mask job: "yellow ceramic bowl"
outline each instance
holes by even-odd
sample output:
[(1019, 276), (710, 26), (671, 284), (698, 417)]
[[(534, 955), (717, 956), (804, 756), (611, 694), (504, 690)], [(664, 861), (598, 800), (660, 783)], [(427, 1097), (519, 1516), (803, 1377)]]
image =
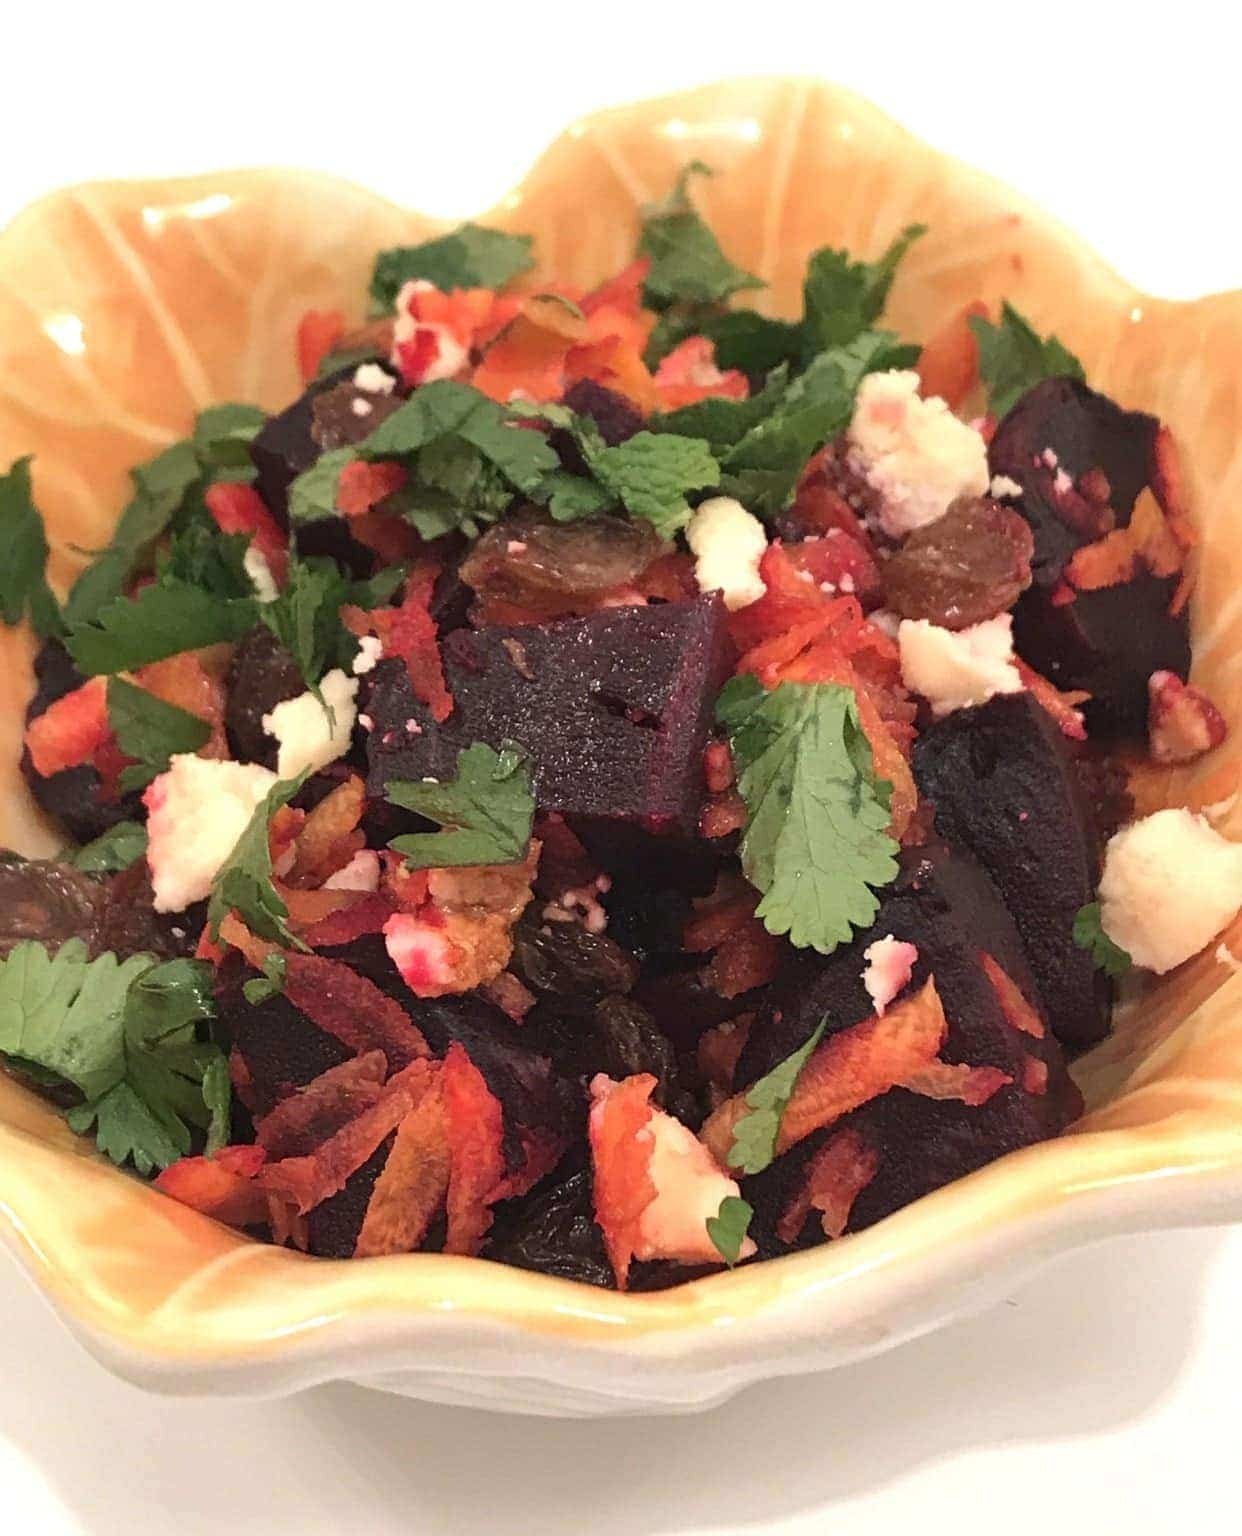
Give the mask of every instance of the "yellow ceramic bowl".
[[(668, 1411), (713, 1404), (754, 1379), (839, 1364), (900, 1341), (991, 1300), (1051, 1255), (1111, 1232), (1229, 1219), (1242, 1211), (1242, 981), (1227, 949), (1194, 960), (1124, 1008), (1114, 1036), (1076, 1067), (1089, 1110), (1070, 1136), (1013, 1155), (856, 1236), (798, 1255), (649, 1296), (622, 1296), (478, 1261), (423, 1254), (353, 1263), (320, 1261), (243, 1240), (104, 1164), (39, 1100), (0, 1078), (0, 1233), (86, 1346), (126, 1377), (167, 1391), (275, 1393), (340, 1376), (431, 1399), (552, 1413)], [(1184, 446), (1204, 547), (1195, 616), (1196, 674), (1226, 713), (1235, 735), (1202, 766), (1146, 778), (1143, 804), (1217, 804), (1235, 792), (1242, 749), (1242, 543), (1235, 534), (1242, 493), (1242, 293), (1178, 305), (1139, 294), (1065, 231), (1003, 187), (930, 150), (852, 94), (816, 82), (770, 80), (731, 83), (605, 113), (573, 125), (486, 221), (534, 236), (543, 271), (587, 285), (618, 268), (633, 252), (638, 204), (662, 196), (685, 159), (701, 156), (721, 173), (695, 190), (731, 257), (769, 280), (760, 307), (794, 312), (807, 253), (826, 242), (872, 257), (909, 221), (931, 226), (900, 270), (887, 319), (920, 340), (969, 300), (1008, 298), (1079, 353), (1095, 385), (1170, 422)], [(374, 250), (428, 234), (430, 223), (353, 186), (303, 173), (263, 170), (161, 182), (97, 184), (59, 193), (24, 212), (0, 238), (0, 465), (31, 451), (62, 583), (106, 536), (125, 494), (128, 467), (183, 434), (195, 409), (226, 398), (278, 406), (295, 394), (294, 325), (307, 306), (359, 310)], [(52, 848), (16, 772), (21, 713), (30, 685), (27, 641), (6, 634), (0, 659), (0, 841), (33, 852)], [(1242, 807), (1217, 812), (1224, 831), (1242, 833)]]

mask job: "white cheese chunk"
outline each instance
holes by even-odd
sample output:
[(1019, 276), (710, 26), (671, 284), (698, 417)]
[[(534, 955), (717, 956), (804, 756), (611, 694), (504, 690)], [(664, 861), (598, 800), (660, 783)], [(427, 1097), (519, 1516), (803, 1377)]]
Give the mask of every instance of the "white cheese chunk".
[(262, 718), (263, 729), (279, 743), (277, 771), (281, 779), (289, 779), (308, 769), (313, 772), (342, 756), (348, 750), (356, 713), (357, 680), (336, 669), (325, 675), (320, 683), (323, 704), (309, 691), (281, 703)]
[(254, 811), (278, 777), (262, 766), (206, 759), (190, 754), (172, 756), (169, 769), (154, 780), (145, 792), (144, 803), (148, 812), (148, 857), (156, 912), (179, 912), (209, 896), (212, 882), (251, 819)]
[(324, 881), (324, 889), (374, 892), (378, 889), (380, 877), (380, 861), (378, 852), (365, 848), (358, 851), (348, 864)]
[(763, 524), (736, 499), (722, 496), (708, 499), (696, 509), (686, 530), (687, 543), (696, 558), (695, 577), (701, 592), (720, 590), (727, 607), (732, 611), (749, 605), (764, 595), (766, 589), (758, 568), (767, 547), (767, 537)]
[(898, 633), (902, 678), (907, 688), (928, 700), (935, 716), (941, 717), (957, 709), (981, 704), (998, 694), (1021, 692), (1023, 684), (1014, 662), (1011, 616), (1005, 614), (954, 633), (924, 620), (902, 620)]
[(1102, 926), (1109, 938), (1129, 954), (1136, 965), (1160, 973), (1168, 972), (1201, 950), (1233, 919), (1242, 903), (1242, 847), (1220, 836), (1203, 816), (1181, 809), (1165, 809), (1122, 829), (1109, 840), (1099, 890)]
[(918, 375), (908, 370), (868, 374), (861, 382), (848, 435), (850, 463), (882, 497), (878, 518), (885, 534), (897, 539), (942, 517), (954, 499), (964, 495), (984, 495), (989, 486), (986, 445), (977, 430), (955, 417), (943, 398), (920, 398)]
[(374, 636), (362, 636), (358, 642), (358, 651), (353, 660), (351, 670), (356, 676), (371, 672), (383, 657), (383, 645), (381, 640)]
[(252, 584), (258, 601), (265, 603), (275, 601), (280, 593), (269, 563), (253, 541), (248, 545), (243, 558), (243, 567)]
[(890, 1003), (909, 983), (913, 968), (918, 959), (918, 948), (911, 943), (900, 941), (891, 934), (870, 944), (864, 951), (863, 957), (866, 964), (861, 977), (865, 989), (872, 1000), (876, 1014), (882, 1016)]
[(353, 377), (353, 385), (364, 392), (375, 394), (389, 394), (394, 390), (396, 381), (393, 376), (378, 364), (373, 362), (361, 364), (356, 370)]
[(1023, 494), (1022, 486), (1010, 477), (1003, 475), (997, 475), (992, 478), (990, 485), (990, 495), (995, 498), (1008, 498), (1015, 499), (1020, 498)]
[[(687, 1262), (719, 1262), (719, 1254), (707, 1231), (706, 1221), (717, 1215), (723, 1198), (740, 1194), (737, 1183), (720, 1169), (709, 1150), (679, 1120), (655, 1109), (650, 1120), (638, 1137), (652, 1140), (652, 1152), (648, 1172), (657, 1195), (641, 1214), (636, 1258), (667, 1258)], [(747, 1237), (738, 1255), (742, 1259), (756, 1252), (754, 1241)]]

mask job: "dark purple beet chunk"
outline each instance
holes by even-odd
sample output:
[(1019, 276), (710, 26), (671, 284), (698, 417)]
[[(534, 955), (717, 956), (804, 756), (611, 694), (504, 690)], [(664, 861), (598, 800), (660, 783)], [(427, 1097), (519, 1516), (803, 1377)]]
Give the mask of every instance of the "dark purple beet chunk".
[[(625, 396), (589, 379), (582, 379), (570, 386), (563, 399), (563, 404), (578, 415), (591, 418), (607, 446), (619, 446), (644, 428), (643, 416)], [(561, 459), (563, 466), (572, 473), (587, 475), (589, 470), (575, 441), (568, 431), (558, 430), (551, 434), (549, 440)]]
[(386, 1164), (395, 1141), (395, 1135), (389, 1135), (376, 1150), (349, 1178), (341, 1190), (312, 1209), (307, 1218), (308, 1246), (311, 1253), (321, 1257), (334, 1258), (351, 1258), (376, 1183)]
[[(450, 635), (442, 648), (447, 680), (456, 705), (448, 721), (438, 727), (415, 699), (401, 663), (384, 661), (376, 671), (369, 709), (376, 726), (367, 739), (370, 795), (379, 798), (389, 780), (453, 776), (459, 751), (472, 742), (517, 742), (527, 750), (538, 807), (566, 815), (585, 842), (605, 841), (616, 858), (615, 831), (644, 834), (694, 836), (704, 792), (702, 757), (716, 695), (728, 672), (729, 648), (723, 603), (716, 594), (693, 601), (612, 609), (584, 618), (528, 627), (493, 627)], [(523, 664), (520, 672), (505, 642), (520, 644)], [(404, 730), (409, 717), (422, 724), (420, 735)]]
[[(891, 934), (920, 948), (912, 983), (917, 988), (933, 973), (950, 1028), (941, 1059), (997, 1067), (1015, 1079), (981, 1106), (930, 1100), (897, 1089), (857, 1111), (846, 1123), (858, 1126), (882, 1154), (878, 1173), (856, 1205), (850, 1229), (856, 1229), (1015, 1148), (1059, 1133), (1076, 1112), (1077, 1101), (1054, 1036), (1034, 1039), (1009, 1025), (978, 959), (981, 951), (990, 952), (1029, 998), (1036, 996), (1019, 936), (989, 877), (968, 855), (934, 844), (901, 854), (902, 869), (872, 929), (830, 957), (800, 953), (773, 984), (738, 1063), (737, 1085), (747, 1086), (797, 1048), (827, 1011), (831, 1030), (846, 1028), (869, 1015), (871, 1003), (862, 985), (863, 951), (875, 939)], [(819, 1137), (795, 1147), (764, 1174), (745, 1181), (744, 1192), (758, 1212), (755, 1229), (764, 1251), (778, 1251), (772, 1229)], [(1033, 1055), (1048, 1066), (1048, 1092), (1035, 1096), (1022, 1087), (1026, 1062)], [(807, 1223), (806, 1241), (823, 1240), (817, 1221)]]
[(218, 969), (215, 992), (217, 1008), (216, 1033), (224, 1047), (236, 1047), (251, 1074), (257, 1113), (265, 1113), (292, 1088), (303, 1086), (324, 1072), (350, 1058), (352, 1052), (336, 1038), (318, 1028), (280, 993), (259, 1004), (250, 1003), (241, 991), (245, 982), (259, 974), (233, 951)]
[(929, 728), (915, 743), (913, 765), (919, 790), (935, 807), (937, 831), (953, 844), (967, 847), (990, 874), (1019, 930), (1049, 1025), (1068, 1048), (1078, 1051), (1105, 1037), (1109, 1026), (1110, 986), (1089, 955), (1073, 942), (1072, 929), (1077, 910), (1094, 899), (1100, 859), (1099, 839), (1064, 737), (1049, 716), (1027, 693), (997, 697), (981, 707), (957, 711)]
[(298, 696), (305, 691), (305, 683), (294, 659), (265, 624), (259, 624), (238, 642), (227, 676), (225, 722), (230, 748), (237, 759), (275, 769), (279, 743), (263, 729), (262, 719), (280, 703)]
[[(28, 752), (23, 748), (20, 766), (35, 801), (45, 813), (63, 825), (71, 837), (79, 843), (89, 842), (121, 821), (143, 819), (141, 796), (132, 793), (113, 800), (102, 798), (102, 780), (95, 768), (88, 763), (45, 777), (35, 772)], [(46, 641), (34, 660), (36, 690), (26, 710), (27, 723), (41, 715), (54, 702), (83, 685), (86, 679), (75, 667), (67, 651), (57, 640)]]
[(1168, 609), (1179, 579), (1143, 575), (1125, 584), (1079, 593), (1071, 603), (1055, 606), (1046, 591), (1032, 588), (1018, 603), (1014, 615), (1014, 645), (1023, 659), (1062, 690), (1086, 690), (1092, 698), (1081, 708), (1091, 737), (1143, 739), (1147, 731), (1148, 681), (1153, 671), (1169, 670), (1185, 678), (1192, 658), (1186, 616), (1170, 617)]
[[(991, 474), (1007, 476), (1024, 488), (1019, 508), (1032, 527), (1035, 544), (1032, 570), (1035, 586), (1053, 587), (1061, 578), (1066, 563), (1077, 549), (1100, 535), (1074, 527), (1059, 511), (1054, 483), (1058, 469), (1075, 481), (1090, 469), (1103, 469), (1111, 488), (1110, 503), (1121, 525), (1127, 524), (1138, 494), (1152, 479), (1154, 450), (1159, 421), (1146, 413), (1126, 411), (1104, 396), (1072, 378), (1045, 380), (1025, 394), (1000, 422), (988, 450)], [(1047, 449), (1055, 456), (1055, 467), (1042, 460)]]

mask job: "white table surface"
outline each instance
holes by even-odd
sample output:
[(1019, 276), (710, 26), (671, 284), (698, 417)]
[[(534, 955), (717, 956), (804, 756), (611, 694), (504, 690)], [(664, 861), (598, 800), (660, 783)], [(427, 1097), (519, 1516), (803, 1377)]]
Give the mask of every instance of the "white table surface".
[[(992, 1313), (836, 1375), (757, 1388), (707, 1417), (605, 1424), (521, 1420), (419, 1405), (337, 1386), (272, 1404), (155, 1400), (111, 1379), (68, 1338), (12, 1265), (0, 1259), (0, 1469), (5, 1531), (20, 1536), (168, 1536), (172, 1533), (580, 1533), (848, 1532), (938, 1532), (1236, 1532), (1237, 1369), (1242, 1358), (1242, 1233), (1186, 1232), (1114, 1242), (1068, 1260)], [(60, 181), (263, 162), (322, 166), (443, 215), (466, 214), (493, 200), (558, 127), (597, 104), (743, 72), (822, 73), (855, 85), (938, 144), (1005, 177), (1081, 230), (1136, 282), (1176, 297), (1242, 283), (1236, 212), (1237, 56), (1232, 37), (1197, 0), (1153, 14), (1087, 6), (753, 4), (470, 5), (262, 3), (68, 5), (61, 0), (7, 18), (0, 116), (0, 219)]]

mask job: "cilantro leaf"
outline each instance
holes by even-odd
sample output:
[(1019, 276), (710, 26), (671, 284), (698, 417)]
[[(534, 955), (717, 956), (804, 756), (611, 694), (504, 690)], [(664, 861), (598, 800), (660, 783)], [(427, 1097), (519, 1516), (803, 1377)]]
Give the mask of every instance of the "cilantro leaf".
[(287, 967), (287, 957), (281, 952), (274, 952), (265, 956), (262, 965), (262, 975), (248, 980), (243, 984), (243, 993), (247, 1001), (254, 1005), (258, 1005), (281, 993), (286, 983)]
[(727, 1265), (731, 1268), (737, 1263), (742, 1245), (748, 1235), (750, 1222), (754, 1215), (754, 1209), (747, 1201), (737, 1196), (724, 1196), (715, 1216), (707, 1218), (705, 1224), (708, 1236)]
[(224, 534), (215, 525), (204, 520), (195, 520), (173, 538), (166, 554), (157, 564), (157, 579), (174, 580), (201, 588), (225, 599), (241, 599), (253, 596), (254, 586), (244, 564), (250, 538), (246, 533)]
[(972, 317), (969, 322), (979, 347), (980, 375), (986, 387), (990, 411), (998, 418), (1003, 417), (1028, 390), (1046, 378), (1069, 377), (1082, 381), (1086, 377), (1080, 361), (1054, 336), (1043, 339), (1020, 313), (1007, 302), (1003, 304), (1001, 321), (997, 326), (982, 318)]
[(588, 461), (593, 477), (634, 516), (648, 519), (663, 537), (669, 538), (688, 523), (692, 512), (687, 497), (688, 492), (714, 487), (720, 480), (720, 467), (705, 441), (700, 439), (641, 431), (616, 447), (606, 447), (592, 455)]
[(466, 222), (453, 232), (415, 246), (397, 247), (378, 253), (370, 284), (370, 295), (374, 314), (386, 314), (394, 308), (400, 288), (409, 280), (425, 280), (443, 291), (472, 287), (498, 289), (533, 266), (532, 237), (510, 235)]
[(167, 769), (172, 755), (197, 752), (210, 738), (212, 727), (200, 717), (167, 703), (144, 689), (115, 676), (109, 679), (107, 687), (107, 708), (109, 720), (121, 751), (137, 761), (122, 771), (120, 785), (124, 792), (142, 788)]
[(774, 516), (788, 503), (803, 467), (814, 452), (848, 425), (860, 381), (867, 373), (905, 366), (912, 360), (912, 349), (901, 346), (889, 332), (864, 332), (847, 345), (821, 352), (779, 395), (772, 410), (754, 425), (723, 456), (722, 488), (760, 516)]
[(645, 210), (638, 254), (650, 258), (651, 265), (644, 288), (645, 303), (658, 310), (678, 302), (703, 304), (722, 301), (739, 291), (766, 287), (763, 281), (727, 260), (713, 233), (695, 210), (687, 192), (691, 175), (713, 175), (711, 169), (698, 160), (684, 167), (668, 200)]
[(15, 461), (8, 473), (0, 477), (0, 537), (4, 542), (4, 555), (0, 563), (0, 615), (7, 625), (15, 626), (27, 615), (36, 634), (43, 638), (62, 635), (64, 628), (59, 605), (47, 582), (46, 572), (49, 550), (42, 516), (34, 504), (31, 485), (30, 457)]
[(197, 417), (192, 437), (192, 442), (201, 466), (214, 469), (251, 468), (249, 445), (266, 421), (266, 415), (259, 407), (240, 403), (226, 403), (204, 409)]
[(803, 1069), (821, 1040), (829, 1022), (826, 1014), (805, 1043), (755, 1083), (744, 1098), (750, 1110), (735, 1123), (728, 1159), (729, 1166), (749, 1175), (760, 1173), (774, 1161), (782, 1117)]
[(345, 632), (340, 617), (340, 608), (349, 598), (349, 583), (333, 560), (325, 557), (291, 560), (285, 585), (273, 601), (259, 605), (258, 616), (293, 657), (309, 690), (316, 689), (325, 671), (340, 658), (344, 649)]
[(1072, 937), (1078, 947), (1090, 953), (1094, 964), (1109, 977), (1114, 979), (1126, 973), (1133, 965), (1132, 956), (1112, 940), (1103, 928), (1100, 902), (1096, 901), (1084, 905), (1078, 911), (1073, 922)]
[(93, 621), (73, 623), (65, 643), (80, 671), (89, 676), (130, 670), (184, 651), (239, 638), (254, 625), (259, 604), (250, 599), (226, 600), (181, 580), (167, 578), (144, 587), (132, 598), (116, 597), (101, 608)]
[(435, 833), (414, 833), (395, 838), (390, 844), (414, 869), (518, 863), (525, 856), (529, 845), (535, 802), (522, 752), (508, 745), (499, 753), (485, 743), (474, 743), (459, 753), (456, 777), (449, 781), (390, 781), (385, 791), (389, 803), (413, 811), (445, 829)]
[(288, 907), (274, 887), (269, 838), (270, 823), (277, 810), (284, 806), (298, 793), (309, 774), (308, 769), (294, 779), (278, 781), (256, 808), (250, 821), (214, 879), (208, 907), (208, 929), (213, 939), (218, 936), (220, 924), (231, 911), (235, 911), (252, 933), (286, 948), (306, 949), (287, 927)]
[(861, 728), (854, 691), (843, 685), (782, 683), (770, 694), (749, 674), (729, 682), (718, 699), (717, 717), (728, 733), (748, 818), (740, 848), (744, 874), (763, 895), (756, 912), (772, 934), (787, 934), (795, 946), (828, 953), (872, 921), (879, 907), (874, 891), (897, 877), (896, 844), (888, 835), (888, 787), (876, 781), (871, 748)]
[(147, 463), (131, 471), (136, 492), (122, 514), (109, 544), (78, 578), (70, 592), (65, 609), (66, 620), (72, 626), (94, 621), (105, 607), (121, 596), (127, 583), (201, 477), (201, 465), (192, 443), (183, 441), (172, 445)]
[(914, 241), (926, 233), (926, 226), (915, 224), (906, 227), (876, 262), (854, 261), (847, 251), (825, 247), (815, 252), (810, 259), (804, 283), (803, 350), (807, 360), (823, 350), (851, 342), (880, 319), (898, 266)]
[(77, 938), (67, 941), (53, 956), (40, 942), (20, 942), (0, 964), (0, 1053), (38, 1066), (79, 1088), (88, 1099), (105, 1092), (121, 1079), (124, 1069), (123, 1021), (130, 984), (153, 965), (151, 956), (139, 954), (119, 963), (115, 954), (107, 953), (88, 961), (86, 944)]
[(130, 821), (123, 821), (116, 824), (98, 837), (80, 848), (63, 852), (58, 856), (61, 862), (67, 863), (85, 873), (111, 873), (125, 870), (146, 854), (147, 834), (144, 824)]

